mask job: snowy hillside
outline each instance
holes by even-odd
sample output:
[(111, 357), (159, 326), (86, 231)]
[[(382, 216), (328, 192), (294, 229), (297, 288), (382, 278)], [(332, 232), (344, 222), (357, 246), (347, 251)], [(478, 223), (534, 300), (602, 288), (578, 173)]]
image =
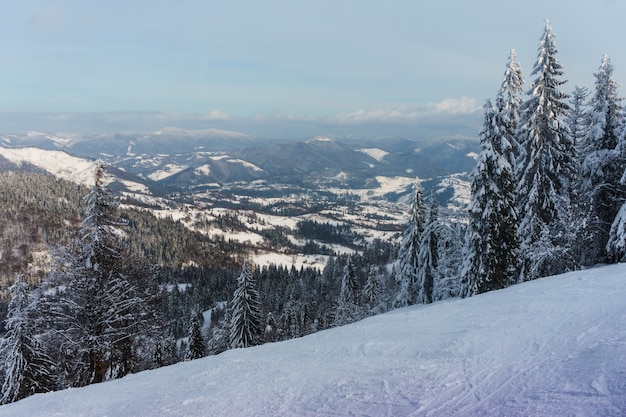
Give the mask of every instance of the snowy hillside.
[(93, 184), (94, 162), (83, 158), (75, 157), (61, 151), (51, 151), (39, 149), (34, 147), (22, 148), (8, 148), (0, 147), (0, 156), (5, 158), (17, 164), (25, 163), (29, 163), (50, 173), (58, 177), (81, 184)]
[(354, 324), (317, 333), (304, 338), (240, 350), (139, 374), (89, 387), (39, 395), (0, 408), (1, 417), (78, 416), (327, 416), (343, 415), (366, 416), (626, 416), (626, 350), (626, 264), (592, 269), (539, 280), (467, 299), (410, 307), (367, 319)]

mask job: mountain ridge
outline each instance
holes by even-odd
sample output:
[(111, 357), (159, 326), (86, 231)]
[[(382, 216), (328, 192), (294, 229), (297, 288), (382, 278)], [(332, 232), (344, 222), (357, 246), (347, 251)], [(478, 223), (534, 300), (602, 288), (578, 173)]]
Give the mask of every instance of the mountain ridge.
[(242, 133), (212, 129), (189, 131), (177, 128), (166, 128), (147, 134), (119, 134), (103, 136), (49, 134), (38, 132), (0, 136), (0, 148), (11, 149), (30, 147), (51, 151), (62, 151), (73, 157), (92, 159), (103, 158), (112, 166), (126, 173), (127, 180), (152, 189), (155, 194), (163, 190), (189, 192), (203, 187), (261, 180), (269, 184), (293, 185), (313, 189), (336, 187), (346, 189), (371, 187), (379, 176), (417, 178), (425, 180), (471, 171), (475, 163), (474, 156), (479, 151), (478, 140), (470, 138), (444, 138), (418, 141), (404, 138), (386, 138), (361, 140), (318, 137), (305, 140), (260, 140)]

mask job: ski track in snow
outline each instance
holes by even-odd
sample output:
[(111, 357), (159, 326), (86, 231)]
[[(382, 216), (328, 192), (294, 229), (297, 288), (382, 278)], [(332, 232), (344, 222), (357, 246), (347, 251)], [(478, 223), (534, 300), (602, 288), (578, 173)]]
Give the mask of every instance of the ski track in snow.
[(453, 300), (401, 309), (342, 327), (320, 332), (303, 338), (246, 349), (231, 350), (220, 355), (128, 376), (122, 379), (82, 388), (37, 395), (18, 402), (0, 407), (0, 417), (152, 416), (430, 416), (591, 416), (618, 417), (626, 414), (626, 264), (591, 269), (539, 280), (462, 300)]

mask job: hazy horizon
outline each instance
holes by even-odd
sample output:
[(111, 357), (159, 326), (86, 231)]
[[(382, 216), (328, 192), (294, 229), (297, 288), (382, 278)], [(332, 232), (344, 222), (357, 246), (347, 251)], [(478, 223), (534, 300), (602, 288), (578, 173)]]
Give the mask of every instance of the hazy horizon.
[(171, 125), (187, 129), (218, 128), (243, 132), (254, 136), (296, 138), (323, 135), (374, 136), (476, 136), (481, 127), (483, 102), (497, 93), (511, 49), (515, 49), (528, 85), (546, 18), (557, 33), (558, 58), (565, 68), (565, 92), (573, 91), (575, 84), (593, 88), (594, 75), (605, 52), (615, 65), (614, 78), (619, 82), (626, 79), (626, 61), (622, 53), (626, 33), (619, 31), (626, 4), (615, 0), (589, 1), (529, 1), (521, 8), (517, 3), (487, 0), (470, 3), (458, 0), (425, 3), (406, 0), (387, 2), (345, 0), (338, 2), (295, 3), (285, 0), (272, 0), (261, 3), (242, 0), (217, 4), (193, 0), (176, 3), (140, 0), (132, 2), (113, 1), (104, 3), (63, 0), (40, 1), (28, 0), (6, 4), (1, 20), (3, 60), (0, 68), (0, 130), (5, 133), (32, 129), (49, 132), (109, 133), (129, 130), (150, 131)]

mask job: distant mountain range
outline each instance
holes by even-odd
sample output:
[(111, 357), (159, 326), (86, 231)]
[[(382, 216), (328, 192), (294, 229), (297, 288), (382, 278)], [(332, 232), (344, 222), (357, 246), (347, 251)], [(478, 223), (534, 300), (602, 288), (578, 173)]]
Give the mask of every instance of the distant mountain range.
[[(177, 128), (166, 128), (150, 133), (121, 133), (108, 135), (56, 134), (34, 132), (0, 135), (0, 147), (11, 149), (22, 148), (20, 156), (16, 156), (14, 151), (0, 151), (0, 157), (13, 162), (25, 162), (51, 172), (43, 156), (35, 156), (36, 150), (63, 151), (75, 158), (88, 159), (104, 158), (118, 171), (120, 183), (134, 189), (146, 187), (156, 194), (178, 190), (186, 191), (218, 187), (222, 185), (261, 181), (267, 184), (284, 184), (310, 189), (333, 187), (348, 189), (376, 188), (380, 177), (403, 177), (429, 180), (472, 171), (480, 147), (477, 139), (460, 137), (419, 140), (403, 138), (360, 139), (319, 137), (301, 141), (285, 141), (257, 139), (243, 133), (213, 129), (189, 131)], [(75, 159), (67, 159), (58, 155), (51, 158), (58, 170), (72, 171), (72, 166), (82, 165)]]

